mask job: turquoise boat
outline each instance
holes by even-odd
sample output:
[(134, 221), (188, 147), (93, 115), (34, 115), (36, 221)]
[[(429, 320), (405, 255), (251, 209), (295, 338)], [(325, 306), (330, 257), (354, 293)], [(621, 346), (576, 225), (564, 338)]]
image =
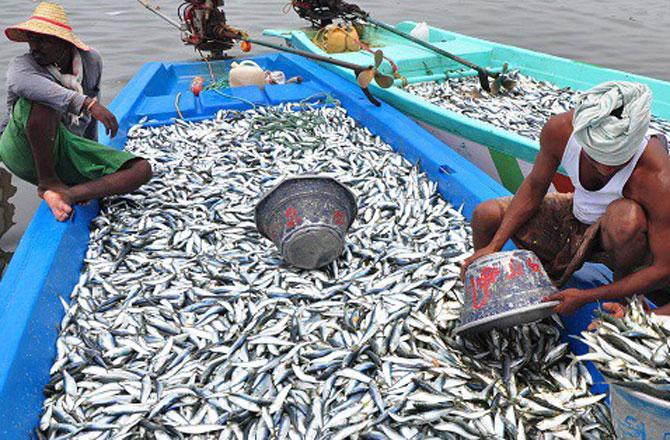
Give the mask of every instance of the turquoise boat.
[[(396, 80), (394, 87), (383, 89), (371, 83), (372, 93), (410, 116), (509, 190), (514, 193), (531, 169), (539, 149), (537, 141), (433, 104), (404, 90), (402, 80)], [(576, 90), (586, 90), (602, 82), (614, 80), (636, 81), (648, 85), (654, 93), (653, 114), (662, 119), (670, 120), (670, 83), (668, 82), (511, 46), (492, 42), (437, 28), (429, 27), (429, 42), (440, 48), (494, 72), (500, 72), (506, 62), (510, 69), (517, 69), (523, 74), (541, 81), (547, 81), (560, 87), (570, 87)], [(437, 81), (463, 76), (477, 76), (474, 71), (390, 32), (367, 24), (360, 38), (373, 49), (382, 49), (386, 57), (397, 65), (400, 75), (404, 76), (408, 84)], [(293, 30), (265, 30), (266, 35), (283, 38), (290, 46), (318, 54), (331, 56), (337, 59), (364, 65), (374, 64), (372, 53), (364, 51), (327, 54), (313, 40), (317, 32), (314, 28)], [(558, 174), (554, 181), (553, 189), (564, 192), (573, 188), (565, 176)], [(322, 64), (351, 81), (356, 81), (351, 71), (335, 66)], [(406, 21), (395, 25), (396, 29), (409, 34), (417, 23)], [(387, 60), (380, 68), (383, 73), (392, 74), (391, 64)]]
[[(443, 197), (458, 206), (462, 205), (464, 214), (470, 219), (477, 204), (485, 200), (510, 194), (504, 188), (406, 116), (389, 105), (372, 106), (356, 86), (311, 62), (295, 56), (272, 54), (253, 59), (264, 69), (281, 70), (288, 76), (301, 75), (303, 84), (270, 85), (262, 89), (255, 86), (202, 92), (197, 98), (190, 91), (190, 84), (195, 76), (209, 77), (208, 65), (204, 63), (147, 63), (109, 106), (120, 122), (119, 135), (113, 139), (103, 136), (101, 142), (116, 148), (124, 148), (129, 128), (146, 118), (154, 125), (173, 124), (177, 116), (176, 101), (184, 118), (193, 121), (211, 118), (221, 109), (247, 110), (255, 106), (277, 105), (286, 102), (299, 102), (325, 93), (340, 101), (351, 117), (380, 137), (413, 163), (419, 163), (430, 179), (436, 182)], [(57, 223), (45, 203), (41, 205), (24, 235), (0, 285), (0, 429), (0, 439), (35, 438), (30, 433), (38, 426), (43, 398), (42, 390), (49, 380), (49, 372), (55, 357), (59, 323), (65, 314), (59, 296), (67, 300), (80, 275), (89, 241), (89, 225), (100, 209), (96, 201), (86, 206), (76, 206), (72, 221)], [(580, 332), (591, 320), (592, 308), (587, 307), (565, 321), (564, 337), (578, 354), (587, 350), (568, 335)], [(571, 280), (572, 286), (589, 287), (608, 282), (610, 274), (600, 266), (590, 266), (583, 269)], [(230, 68), (230, 61), (210, 63), (216, 75), (220, 76)], [(596, 371), (592, 370), (597, 383), (594, 391), (601, 392), (605, 386)]]

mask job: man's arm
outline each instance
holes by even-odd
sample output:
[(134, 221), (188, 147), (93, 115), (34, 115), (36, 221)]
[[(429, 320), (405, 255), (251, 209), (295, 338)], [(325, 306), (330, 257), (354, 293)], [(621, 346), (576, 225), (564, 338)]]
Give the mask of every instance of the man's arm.
[[(622, 278), (610, 284), (587, 290), (570, 289), (551, 296), (547, 299), (558, 299), (563, 302), (555, 309), (560, 313), (572, 313), (578, 308), (587, 303), (599, 300), (615, 300), (625, 298), (637, 294), (646, 294), (670, 285), (670, 223), (670, 204), (662, 202), (670, 198), (670, 160), (664, 151), (655, 155), (660, 164), (652, 169), (645, 165), (640, 174), (631, 178), (632, 198), (642, 206), (647, 216), (648, 234), (648, 241), (653, 260), (652, 265)], [(661, 314), (670, 314), (670, 307), (663, 307), (655, 312)]]
[[(88, 108), (90, 102), (90, 98), (97, 98), (100, 102), (101, 98), (101, 87), (103, 63), (101, 57), (98, 52), (91, 48), (88, 52), (82, 53), (82, 60), (85, 72), (92, 72), (92, 79), (89, 85), (89, 98), (84, 103), (84, 108)], [(98, 125), (93, 116), (94, 120), (89, 123), (84, 133), (84, 137), (98, 141)]]
[(68, 112), (78, 114), (81, 112), (86, 96), (66, 88), (59, 84), (47, 73), (41, 71), (41, 68), (35, 66), (26, 58), (30, 55), (16, 58), (9, 66), (7, 74), (7, 82), (8, 90), (16, 95), (27, 99), (30, 101), (40, 103), (52, 108), (60, 113)]
[(501, 225), (488, 246), (494, 252), (500, 250), (519, 228), (523, 224), (533, 215), (540, 205), (560, 164), (565, 146), (571, 130), (571, 112), (552, 117), (545, 125), (540, 135), (540, 150), (530, 173), (521, 184), (504, 216)]
[[(96, 68), (97, 72), (95, 89), (97, 92), (96, 97), (98, 100), (94, 105), (89, 108), (90, 98), (85, 102), (85, 106), (93, 118), (101, 122), (105, 128), (107, 133), (112, 139), (116, 136), (118, 129), (118, 123), (114, 115), (104, 106), (100, 103), (99, 99), (101, 95), (100, 90), (100, 86), (102, 78), (103, 61), (100, 55), (96, 51), (92, 49), (88, 54)], [(94, 136), (97, 140), (97, 129)]]
[[(44, 105), (62, 113), (68, 112), (78, 114), (87, 109), (93, 118), (101, 122), (105, 126), (108, 136), (115, 137), (118, 130), (118, 122), (112, 113), (97, 101), (89, 108), (91, 98), (68, 89), (57, 83), (48, 73), (44, 73), (32, 66), (30, 61), (20, 56), (12, 62), (7, 74), (8, 89), (16, 95)], [(98, 81), (100, 80), (101, 70), (101, 61), (100, 61)]]
[(521, 184), (503, 218), (499, 227), (489, 244), (475, 251), (475, 253), (463, 261), (461, 268), (461, 277), (463, 278), (469, 265), (481, 257), (501, 250), (504, 245), (526, 221), (531, 218), (540, 205), (560, 164), (566, 145), (572, 130), (572, 111), (551, 117), (543, 128), (540, 137), (540, 150), (530, 173)]

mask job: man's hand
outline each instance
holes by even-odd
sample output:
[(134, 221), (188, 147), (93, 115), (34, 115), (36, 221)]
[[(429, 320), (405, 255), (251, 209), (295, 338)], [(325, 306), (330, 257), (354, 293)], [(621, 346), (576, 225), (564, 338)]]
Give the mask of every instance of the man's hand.
[(57, 190), (49, 189), (43, 193), (43, 198), (51, 210), (56, 220), (60, 222), (63, 222), (71, 218), (74, 212), (72, 207), (73, 203), (70, 194), (69, 189), (61, 189)]
[[(620, 303), (614, 302), (602, 303), (602, 309), (609, 313), (611, 315), (616, 318), (623, 318), (627, 311), (627, 307)], [(588, 330), (593, 331), (599, 327), (601, 323), (601, 319), (596, 319), (589, 325)]]
[(480, 249), (474, 252), (474, 254), (469, 257), (462, 262), (461, 267), (461, 281), (465, 282), (465, 275), (468, 267), (475, 261), (480, 258), (498, 251), (491, 247), (487, 246)]
[(96, 101), (92, 105), (89, 111), (90, 115), (95, 119), (101, 122), (105, 126), (107, 135), (109, 135), (112, 139), (116, 136), (118, 129), (118, 123), (114, 115), (103, 105)]
[(565, 315), (571, 315), (579, 308), (590, 301), (586, 297), (585, 292), (582, 290), (574, 288), (567, 289), (544, 298), (544, 302), (558, 301), (562, 302), (554, 308), (554, 312)]
[(40, 180), (37, 185), (37, 189), (38, 197), (42, 199), (44, 198), (44, 192), (51, 189), (58, 190), (65, 189), (69, 188), (56, 176), (49, 179)]

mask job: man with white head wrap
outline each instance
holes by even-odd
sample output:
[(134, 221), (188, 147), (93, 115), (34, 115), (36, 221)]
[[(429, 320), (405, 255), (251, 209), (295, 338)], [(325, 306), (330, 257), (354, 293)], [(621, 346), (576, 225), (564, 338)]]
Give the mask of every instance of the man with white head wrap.
[[(595, 87), (579, 97), (573, 118), (574, 137), (589, 157), (599, 163), (610, 166), (618, 166), (623, 165), (633, 158), (640, 144), (647, 134), (651, 117), (651, 108), (652, 94), (650, 89), (642, 84), (619, 82), (608, 82)], [(613, 116), (612, 112), (620, 108), (620, 116)]]
[[(570, 314), (583, 305), (598, 300), (614, 300), (638, 294), (650, 295), (658, 303), (670, 303), (670, 295), (661, 291), (670, 284), (670, 204), (663, 201), (670, 200), (670, 160), (666, 135), (650, 130), (652, 92), (646, 85), (628, 82), (608, 82), (595, 87), (579, 96), (574, 110), (552, 117), (544, 126), (540, 138), (540, 150), (533, 168), (514, 196), (484, 202), (475, 209), (472, 224), (475, 253), (463, 263), (463, 272), (475, 259), (500, 250), (510, 238), (518, 247), (532, 250), (538, 255), (552, 279), (560, 286), (586, 261), (605, 263), (614, 271), (614, 283), (587, 290), (568, 288), (546, 299), (561, 301), (556, 308), (557, 313)], [(572, 193), (547, 193), (559, 166), (566, 173), (575, 189)], [(656, 313), (670, 315), (670, 304), (657, 308)]]

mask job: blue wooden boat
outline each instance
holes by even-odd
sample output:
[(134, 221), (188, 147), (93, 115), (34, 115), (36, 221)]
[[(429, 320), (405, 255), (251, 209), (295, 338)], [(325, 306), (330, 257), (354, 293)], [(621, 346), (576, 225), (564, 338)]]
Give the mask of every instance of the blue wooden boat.
[[(146, 116), (159, 124), (171, 124), (177, 116), (175, 102), (180, 95), (179, 106), (184, 118), (191, 120), (210, 118), (220, 109), (248, 110), (253, 105), (275, 105), (284, 102), (297, 102), (318, 94), (328, 93), (339, 100), (353, 118), (379, 136), (412, 162), (419, 162), (430, 178), (438, 182), (441, 195), (456, 205), (463, 205), (463, 211), (469, 219), (476, 205), (484, 200), (509, 194), (505, 189), (403, 114), (386, 104), (378, 108), (369, 103), (358, 88), (335, 74), (299, 57), (274, 54), (253, 59), (263, 68), (283, 71), (289, 76), (301, 75), (303, 84), (271, 85), (262, 90), (255, 86), (203, 92), (198, 99), (188, 90), (195, 75), (209, 77), (208, 65), (201, 63), (147, 63), (109, 106), (120, 122), (120, 133), (114, 140), (103, 136), (101, 141), (116, 148), (123, 148), (129, 128)], [(98, 212), (99, 205), (94, 202), (87, 206), (76, 206), (73, 220), (65, 223), (56, 222), (45, 204), (41, 205), (21, 241), (14, 257), (0, 284), (0, 427), (0, 439), (16, 439), (28, 437), (38, 424), (43, 398), (42, 389), (49, 379), (49, 371), (55, 356), (58, 327), (64, 313), (59, 297), (68, 298), (79, 277), (89, 238), (89, 224)], [(607, 281), (608, 272), (600, 267), (590, 267), (581, 271), (572, 281), (579, 286), (595, 285)], [(566, 322), (566, 334), (579, 332), (590, 319), (590, 310), (584, 310)], [(218, 76), (228, 68), (229, 61), (212, 64)], [(574, 350), (584, 349), (574, 344)]]
[[(373, 83), (370, 87), (374, 94), (413, 118), (512, 192), (516, 192), (524, 178), (530, 171), (539, 150), (539, 142), (513, 132), (438, 106), (403, 89), (403, 81), (398, 79), (394, 87), (383, 89)], [(602, 82), (616, 80), (633, 81), (647, 84), (654, 93), (653, 114), (662, 119), (670, 120), (670, 83), (655, 79), (476, 38), (442, 29), (429, 27), (429, 41), (436, 46), (495, 72), (500, 72), (504, 64), (537, 80), (550, 82), (560, 87), (570, 87), (576, 90), (586, 90)], [(475, 76), (476, 72), (386, 30), (367, 25), (363, 28), (362, 39), (373, 49), (382, 49), (386, 57), (397, 65), (399, 72), (409, 84), (443, 81), (447, 78)], [(314, 40), (317, 31), (313, 29), (266, 30), (264, 34), (282, 38), (293, 47), (321, 55), (326, 54)], [(372, 54), (365, 50), (328, 54), (335, 59), (365, 65), (373, 64)], [(563, 192), (572, 191), (572, 186), (564, 175), (558, 173), (551, 188)], [(352, 81), (356, 80), (351, 71), (332, 65), (323, 65)], [(396, 29), (409, 34), (417, 23), (406, 21), (395, 25)], [(391, 63), (385, 62), (380, 69), (383, 73), (392, 74)]]

